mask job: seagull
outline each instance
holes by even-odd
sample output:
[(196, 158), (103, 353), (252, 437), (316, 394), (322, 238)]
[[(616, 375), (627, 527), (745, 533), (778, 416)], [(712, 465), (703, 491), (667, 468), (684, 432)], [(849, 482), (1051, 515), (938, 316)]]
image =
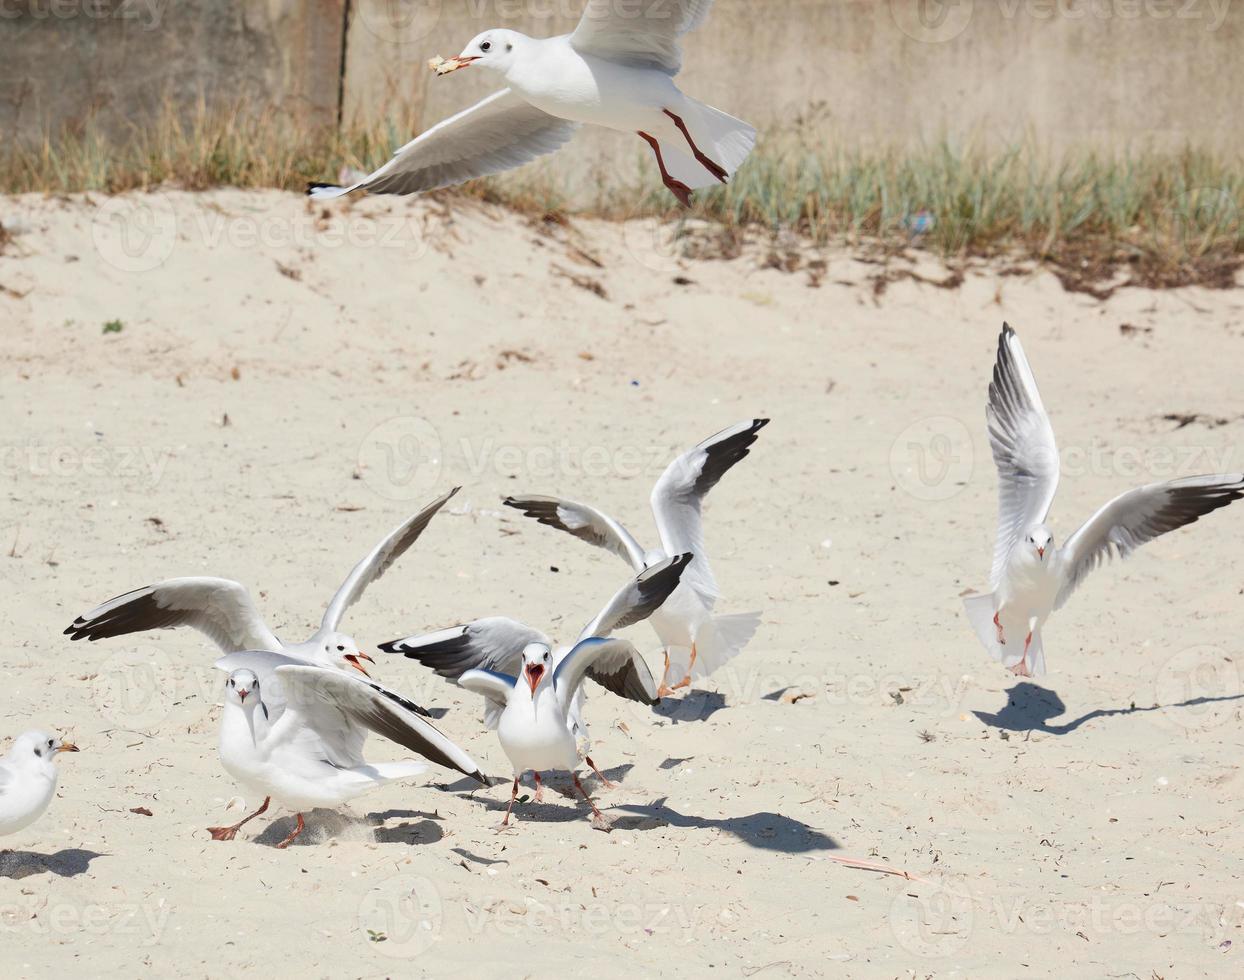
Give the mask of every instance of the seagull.
[(264, 621), (246, 588), (234, 580), (203, 577), (174, 578), (118, 596), (77, 618), (64, 632), (74, 640), (97, 640), (159, 628), (190, 626), (210, 637), (225, 654), (244, 651), (272, 651), (308, 663), (368, 674), (361, 661), (375, 662), (361, 650), (353, 638), (337, 630), (342, 618), (370, 583), (381, 577), (415, 542), (436, 513), (461, 489), (455, 487), (398, 527), (357, 564), (331, 600), (318, 630), (303, 643), (288, 644), (279, 639)]
[[(693, 556), (682, 553), (645, 570), (625, 585), (581, 632), (575, 645), (556, 648), (545, 634), (516, 620), (494, 616), (433, 633), (380, 644), (381, 650), (415, 659), (441, 676), (485, 696), (485, 726), (496, 730), (515, 771), (512, 797), (502, 827), (507, 826), (522, 774), (530, 770), (534, 774), (537, 802), (544, 798), (540, 772), (549, 769), (570, 771), (577, 789), (584, 793), (578, 778), (579, 738), (587, 739), (581, 682), (585, 675), (618, 696), (652, 706), (658, 699), (654, 679), (636, 648), (628, 642), (597, 643), (614, 631), (645, 619), (673, 593)], [(607, 787), (613, 785), (599, 770), (586, 747), (582, 757)], [(586, 793), (597, 827), (604, 828), (604, 818)], [(519, 673), (526, 678), (527, 688), (516, 684)]]
[(688, 208), (693, 190), (726, 182), (748, 156), (757, 138), (754, 127), (683, 94), (673, 81), (683, 62), (678, 39), (706, 21), (713, 0), (667, 0), (641, 12), (615, 0), (589, 0), (574, 33), (550, 38), (532, 38), (512, 30), (492, 29), (475, 36), (458, 57), (431, 64), (438, 75), (473, 66), (501, 74), (506, 87), (426, 131), (400, 149), (382, 168), (350, 185), (311, 184), (307, 193), (318, 199), (339, 197), (357, 190), (399, 194), (420, 193), (512, 169), (564, 146), (582, 123), (638, 135), (653, 151), (664, 185)]
[[(760, 622), (757, 614), (712, 615), (719, 591), (705, 555), (701, 510), (704, 497), (731, 467), (746, 456), (769, 419), (755, 419), (739, 423), (715, 435), (673, 460), (653, 488), (650, 502), (662, 547), (645, 551), (620, 522), (589, 505), (549, 496), (506, 497), (503, 503), (540, 522), (619, 555), (638, 572), (683, 551), (695, 555), (681, 583), (667, 602), (649, 618), (665, 650), (665, 668), (658, 694), (662, 697), (691, 684), (693, 671), (697, 677), (707, 676), (738, 654), (753, 636)], [(679, 662), (688, 654), (682, 680), (670, 688), (671, 649), (677, 650)]]
[(58, 775), (55, 759), (61, 752), (79, 752), (78, 746), (57, 736), (35, 729), (18, 736), (7, 754), (0, 761), (0, 836), (13, 834), (29, 826), (46, 811), (55, 793)]
[(262, 806), (233, 826), (208, 828), (214, 840), (232, 840), (243, 825), (266, 811), (273, 798), (297, 812), (296, 828), (276, 847), (285, 849), (305, 828), (303, 812), (316, 807), (335, 807), (389, 782), (418, 776), (428, 768), (419, 762), (367, 763), (362, 754), (361, 730), (373, 731), (444, 766), (458, 770), (487, 786), (488, 782), (472, 759), (424, 718), (393, 701), (378, 685), (356, 674), (348, 674), (336, 668), (311, 665), (272, 652), (245, 652), (222, 657), (214, 666), (228, 673), (219, 739), (219, 756), (224, 767), (247, 791), (263, 796)]
[(1143, 544), (1244, 497), (1244, 473), (1187, 477), (1147, 485), (1124, 492), (1102, 507), (1058, 548), (1046, 521), (1059, 481), (1059, 454), (1053, 431), (1020, 341), (1009, 325), (1003, 324), (986, 412), (990, 442), (999, 477), (999, 524), (988, 593), (966, 597), (964, 606), (974, 630), (991, 655), (1019, 676), (1042, 676), (1046, 669), (1040, 629), (1053, 611), (1062, 607), (1091, 571), (1116, 555), (1124, 559)]

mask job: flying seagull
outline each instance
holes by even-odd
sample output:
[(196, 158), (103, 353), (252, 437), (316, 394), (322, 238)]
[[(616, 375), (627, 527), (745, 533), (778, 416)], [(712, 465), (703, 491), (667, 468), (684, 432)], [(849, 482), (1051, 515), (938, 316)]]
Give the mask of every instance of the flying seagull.
[[(487, 786), (487, 781), (471, 758), (424, 718), (395, 702), (372, 681), (333, 668), (306, 664), (271, 652), (245, 652), (220, 658), (215, 667), (228, 672), (218, 750), (223, 767), (247, 790), (264, 798), (259, 808), (233, 826), (208, 828), (214, 840), (232, 840), (243, 825), (266, 811), (273, 798), (297, 813), (296, 828), (276, 847), (285, 849), (305, 828), (303, 812), (316, 807), (334, 807), (395, 780), (416, 777), (428, 768), (420, 762), (367, 763), (362, 754), (361, 729), (371, 730), (439, 764), (458, 770)], [(249, 666), (237, 666), (242, 657), (265, 667), (266, 678)], [(277, 698), (266, 697), (265, 692), (278, 692)]]
[(506, 87), (421, 134), (403, 147), (380, 169), (348, 186), (312, 183), (307, 192), (317, 199), (337, 197), (358, 190), (380, 193), (407, 194), (428, 191), (515, 168), (565, 145), (582, 123), (638, 135), (653, 151), (664, 185), (687, 207), (693, 190), (728, 181), (749, 154), (757, 136), (752, 126), (683, 94), (673, 81), (683, 63), (678, 39), (706, 21), (713, 0), (672, 0), (640, 5), (610, 0), (589, 0), (574, 33), (550, 38), (532, 38), (512, 30), (492, 29), (477, 35), (457, 57), (432, 63), (438, 75), (473, 66), (501, 74)]
[[(671, 595), (693, 558), (687, 553), (664, 560), (628, 582), (581, 632), (575, 645), (556, 648), (545, 634), (518, 621), (496, 616), (433, 633), (380, 644), (380, 650), (402, 654), (485, 697), (485, 725), (497, 731), (503, 747), (514, 768), (514, 786), (503, 826), (507, 825), (522, 774), (533, 771), (538, 800), (542, 799), (541, 772), (550, 769), (570, 771), (576, 786), (583, 792), (578, 779), (579, 739), (587, 740), (581, 683), (585, 676), (619, 696), (651, 706), (658, 700), (655, 681), (637, 650), (628, 641), (606, 640), (612, 632), (645, 619)], [(588, 747), (582, 757), (607, 787), (611, 785), (592, 760)], [(585, 792), (598, 827), (604, 828), (604, 819)]]
[[(665, 667), (658, 693), (661, 697), (690, 684), (693, 677), (705, 677), (739, 653), (753, 635), (759, 623), (757, 614), (712, 615), (719, 591), (706, 557), (701, 512), (704, 497), (731, 467), (744, 458), (769, 419), (755, 419), (739, 423), (707, 439), (672, 461), (654, 486), (650, 500), (661, 546), (646, 551), (620, 522), (592, 506), (565, 499), (531, 495), (505, 498), (504, 503), (539, 521), (620, 556), (638, 572), (679, 552), (693, 552), (693, 559), (677, 590), (649, 619), (665, 650)], [(675, 669), (683, 679), (670, 687), (671, 649), (675, 651)]]
[(1042, 676), (1046, 670), (1040, 629), (1053, 611), (1063, 606), (1091, 570), (1117, 556), (1126, 558), (1137, 548), (1160, 535), (1192, 523), (1244, 495), (1244, 474), (1238, 473), (1189, 477), (1151, 484), (1124, 492), (1102, 507), (1058, 548), (1046, 521), (1059, 481), (1059, 454), (1053, 431), (1031, 370), (1016, 333), (1004, 323), (989, 392), (986, 414), (993, 455), (999, 476), (999, 524), (988, 593), (966, 597), (965, 609), (976, 634), (993, 657), (1020, 676)]

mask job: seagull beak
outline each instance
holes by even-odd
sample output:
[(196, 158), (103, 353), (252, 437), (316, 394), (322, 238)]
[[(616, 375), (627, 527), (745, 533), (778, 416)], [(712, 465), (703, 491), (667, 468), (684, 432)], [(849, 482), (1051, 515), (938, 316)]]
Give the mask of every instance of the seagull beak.
[(370, 675), (360, 662), (360, 658), (372, 663), (376, 662), (372, 658), (362, 653), (356, 654), (348, 654), (344, 656), (344, 659), (365, 676), (370, 678)]
[(63, 752), (79, 752), (80, 750), (76, 744), (69, 742), (62, 742), (58, 750), (58, 753)]
[(1045, 547), (1038, 547), (1038, 553), (1039, 557), (1043, 559), (1045, 551)]
[(539, 664), (528, 664), (525, 669), (526, 676), (533, 696), (544, 673), (544, 667)]
[(237, 691), (240, 701), (244, 702), (246, 698), (249, 693), (249, 690), (238, 688)]
[(479, 56), (458, 56), (440, 63), (435, 70), (437, 75), (444, 75), (458, 70), (467, 67), (479, 58)]

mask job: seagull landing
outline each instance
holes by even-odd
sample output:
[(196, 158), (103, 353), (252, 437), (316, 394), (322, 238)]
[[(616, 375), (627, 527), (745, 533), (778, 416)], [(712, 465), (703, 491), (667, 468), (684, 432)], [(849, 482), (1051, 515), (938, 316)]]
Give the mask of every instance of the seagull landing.
[(965, 598), (966, 612), (980, 640), (993, 657), (1020, 676), (1040, 676), (1046, 673), (1041, 628), (1053, 611), (1063, 606), (1090, 571), (1116, 556), (1126, 558), (1138, 547), (1165, 533), (1184, 526), (1244, 496), (1244, 473), (1188, 477), (1147, 485), (1125, 492), (1102, 507), (1059, 547), (1046, 523), (1059, 481), (1059, 454), (1052, 428), (1020, 341), (1009, 325), (1003, 325), (987, 406), (989, 436), (999, 477), (999, 524), (988, 593)]
[(423, 192), (512, 169), (563, 146), (583, 123), (638, 135), (652, 150), (664, 184), (684, 206), (689, 206), (693, 190), (727, 182), (750, 153), (757, 133), (750, 125), (683, 94), (672, 81), (681, 69), (680, 38), (706, 20), (713, 0), (669, 0), (650, 16), (616, 0), (589, 0), (575, 32), (553, 38), (533, 38), (512, 30), (493, 29), (476, 36), (455, 59), (434, 59), (429, 65), (439, 76), (470, 67), (499, 73), (508, 87), (435, 126), (401, 148), (386, 165), (352, 185), (311, 184), (307, 193), (316, 198), (334, 198), (357, 190), (402, 194)]

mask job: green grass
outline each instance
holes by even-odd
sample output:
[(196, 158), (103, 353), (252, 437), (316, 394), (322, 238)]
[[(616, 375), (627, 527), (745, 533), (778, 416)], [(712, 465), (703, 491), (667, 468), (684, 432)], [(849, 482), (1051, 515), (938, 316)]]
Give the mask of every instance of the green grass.
[[(1103, 284), (1125, 280), (1146, 285), (1230, 285), (1244, 257), (1244, 160), (1188, 149), (1181, 152), (1071, 153), (1055, 159), (1026, 145), (995, 152), (945, 141), (914, 149), (866, 150), (819, 144), (804, 134), (770, 135), (728, 187), (699, 193), (695, 214), (728, 228), (795, 233), (820, 244), (895, 251), (920, 247), (953, 262), (973, 257), (1031, 260), (1052, 266), (1070, 287), (1101, 291)], [(416, 128), (408, 118), (342, 132), (308, 126), (284, 112), (208, 111), (202, 108), (180, 117), (168, 109), (151, 125), (110, 139), (92, 127), (60, 133), (33, 144), (10, 141), (0, 149), (0, 192), (117, 192), (171, 183), (194, 191), (223, 185), (301, 190), (308, 180), (332, 179), (343, 165), (366, 171), (380, 165)], [(521, 177), (477, 182), (458, 192), (532, 212), (566, 212), (566, 197), (558, 186)], [(673, 218), (681, 212), (651, 174), (642, 185), (608, 190), (601, 199), (619, 203), (583, 212), (607, 217), (650, 213)]]

